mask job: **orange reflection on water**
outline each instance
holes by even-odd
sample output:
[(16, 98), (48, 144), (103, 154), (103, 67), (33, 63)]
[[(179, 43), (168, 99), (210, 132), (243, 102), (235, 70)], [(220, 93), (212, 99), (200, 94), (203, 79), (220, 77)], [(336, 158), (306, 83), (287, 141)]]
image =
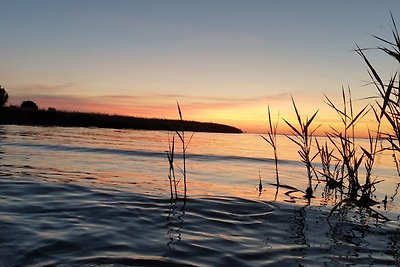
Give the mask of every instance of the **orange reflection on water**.
[[(4, 165), (17, 166), (24, 172), (33, 176), (63, 183), (72, 182), (86, 185), (120, 189), (136, 193), (170, 197), (170, 189), (168, 177), (169, 166), (165, 151), (168, 150), (168, 139), (173, 133), (162, 131), (143, 131), (53, 127), (50, 132), (48, 128), (40, 127), (7, 126), (5, 140), (12, 145), (6, 146), (5, 155), (9, 154), (13, 157), (2, 158)], [(257, 134), (223, 134), (195, 133), (187, 151), (187, 166), (188, 197), (207, 196), (225, 196), (265, 201), (274, 201), (307, 203), (303, 196), (308, 182), (305, 166), (301, 161), (297, 152), (298, 148), (286, 136), (278, 136), (279, 176), (281, 185), (287, 185), (297, 189), (290, 192), (290, 188), (280, 187), (276, 196), (276, 182), (273, 152), (266, 142)], [(381, 201), (387, 195), (389, 201), (388, 206), (394, 209), (399, 206), (395, 187), (400, 181), (391, 154), (386, 151), (377, 157), (372, 179), (384, 180), (376, 185), (376, 200)], [(175, 169), (180, 195), (182, 195), (183, 182), (180, 170), (182, 166), (180, 147), (176, 145)], [(315, 198), (310, 203), (334, 203), (324, 195), (324, 182), (320, 182), (314, 193)], [(356, 139), (358, 144), (368, 147), (368, 141), (364, 139)], [(362, 169), (359, 174), (360, 183), (364, 183), (365, 175)], [(318, 170), (322, 169), (317, 156), (315, 163)], [(261, 176), (263, 188), (259, 193), (259, 176)], [(28, 151), (33, 156), (26, 160)], [(313, 186), (318, 184), (314, 177)]]

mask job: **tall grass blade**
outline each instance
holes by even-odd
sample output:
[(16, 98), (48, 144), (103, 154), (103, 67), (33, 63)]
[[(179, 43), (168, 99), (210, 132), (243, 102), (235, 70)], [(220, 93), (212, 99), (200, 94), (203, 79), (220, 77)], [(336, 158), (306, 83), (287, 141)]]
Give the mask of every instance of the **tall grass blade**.
[(357, 121), (365, 116), (368, 111), (366, 112), (364, 112), (368, 106), (366, 106), (359, 111), (359, 112), (351, 121), (347, 126), (346, 129), (348, 129), (353, 126), (354, 126)]
[(364, 59), (364, 61), (367, 65), (375, 78), (378, 82), (381, 87), (382, 87), (383, 89), (384, 85), (382, 81), (382, 80), (377, 72), (371, 64), (363, 52), (357, 44), (357, 48), (356, 52)]
[(294, 107), (298, 122), (301, 128), (302, 128), (302, 122), (300, 117), (299, 112), (297, 108), (294, 100), (293, 97), (291, 97), (293, 106)]
[(394, 84), (397, 73), (392, 77), (392, 78), (389, 83), (386, 89), (385, 95), (383, 97), (383, 103), (381, 109), (381, 113), (380, 118), (382, 118), (384, 113), (385, 113), (387, 105), (388, 105), (390, 101), (390, 97), (392, 94), (392, 89), (394, 88)]
[(305, 127), (303, 128), (307, 129), (310, 125), (316, 116), (318, 112), (317, 110), (312, 116), (306, 123)]
[(293, 130), (295, 135), (302, 136), (302, 132), (301, 134), (300, 131), (295, 128), (292, 124), (287, 121), (288, 120), (283, 119), (288, 126)]

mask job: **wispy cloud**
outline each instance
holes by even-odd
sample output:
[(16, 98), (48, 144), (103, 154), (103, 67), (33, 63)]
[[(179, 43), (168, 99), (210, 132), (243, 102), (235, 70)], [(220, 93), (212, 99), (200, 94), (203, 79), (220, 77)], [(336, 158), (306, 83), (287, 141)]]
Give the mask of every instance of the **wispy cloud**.
[(77, 85), (71, 82), (65, 82), (67, 83), (57, 84), (28, 84), (15, 86), (12, 88), (13, 94), (19, 95), (32, 94), (37, 94), (50, 95), (55, 93), (66, 92)]

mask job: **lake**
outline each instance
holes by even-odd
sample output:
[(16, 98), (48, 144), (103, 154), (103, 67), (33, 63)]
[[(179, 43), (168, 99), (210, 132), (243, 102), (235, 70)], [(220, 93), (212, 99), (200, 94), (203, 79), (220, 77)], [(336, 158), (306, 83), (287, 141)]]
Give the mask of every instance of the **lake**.
[[(284, 136), (278, 136), (280, 182), (291, 187), (276, 188), (273, 152), (266, 142), (257, 134), (227, 134), (195, 133), (187, 151), (187, 198), (171, 199), (168, 175), (169, 167), (166, 152), (173, 133), (162, 131), (116, 130), (110, 129), (14, 126), (1, 125), (0, 133), (0, 266), (244, 266), (400, 266), (400, 202), (397, 193), (400, 181), (390, 153), (379, 154), (372, 177), (382, 181), (376, 185), (374, 210), (390, 219), (386, 222), (378, 219), (359, 208), (338, 209), (329, 217), (331, 208), (342, 199), (340, 194), (324, 190), (324, 183), (315, 181), (315, 198), (308, 200), (303, 197), (307, 182), (306, 169), (297, 154), (297, 147)], [(182, 197), (182, 180), (178, 186)], [(182, 169), (179, 154), (176, 159)], [(359, 139), (360, 144), (366, 144), (366, 140)], [(263, 188), (259, 191), (260, 176)], [(179, 166), (175, 173), (180, 177)], [(387, 196), (387, 204), (382, 202)]]

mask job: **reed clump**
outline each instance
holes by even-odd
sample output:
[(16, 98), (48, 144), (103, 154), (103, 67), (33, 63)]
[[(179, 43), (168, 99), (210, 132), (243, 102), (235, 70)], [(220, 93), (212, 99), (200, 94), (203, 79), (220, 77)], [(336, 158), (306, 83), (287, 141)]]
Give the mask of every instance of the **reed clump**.
[[(364, 61), (368, 68), (368, 72), (373, 84), (377, 91), (378, 95), (375, 102), (378, 111), (376, 116), (379, 121), (383, 119), (389, 124), (390, 128), (389, 131), (382, 132), (382, 138), (389, 144), (384, 149), (392, 151), (394, 160), (399, 175), (400, 177), (399, 164), (399, 160), (397, 155), (400, 151), (400, 88), (399, 90), (400, 76), (398, 69), (388, 80), (388, 82), (384, 82), (384, 80), (377, 70), (373, 66), (365, 54), (365, 51), (370, 49), (362, 49), (357, 46), (356, 51)], [(387, 46), (378, 46), (376, 49), (383, 52), (388, 55), (398, 63), (400, 64), (400, 36), (394, 19), (392, 14), (390, 14), (393, 26), (392, 28), (393, 42), (374, 35), (375, 38)]]
[[(400, 147), (400, 74), (397, 70), (390, 78), (385, 81), (371, 63), (365, 54), (369, 49), (362, 49), (357, 46), (356, 51), (368, 67), (368, 73), (377, 91), (377, 95), (363, 99), (374, 99), (373, 103), (368, 103), (356, 112), (354, 106), (350, 88), (346, 89), (342, 88), (342, 103), (336, 104), (325, 95), (326, 103), (336, 114), (341, 122), (341, 127), (337, 128), (331, 127), (330, 131), (325, 133), (326, 139), (323, 144), (314, 135), (315, 131), (319, 126), (311, 129), (311, 125), (318, 112), (317, 110), (310, 118), (302, 119), (293, 97), (292, 102), (297, 119), (296, 124), (283, 119), (291, 130), (291, 135), (285, 135), (299, 147), (298, 153), (301, 160), (306, 166), (308, 186), (305, 197), (309, 198), (313, 196), (312, 183), (314, 175), (318, 180), (317, 173), (323, 177), (328, 190), (339, 190), (343, 196), (342, 200), (332, 208), (331, 214), (342, 206), (355, 206), (364, 208), (371, 214), (378, 218), (388, 219), (371, 208), (378, 203), (375, 199), (374, 193), (380, 180), (373, 176), (373, 171), (377, 156), (384, 151), (392, 151), (394, 165), (400, 178), (400, 163), (399, 159)], [(396, 62), (400, 64), (400, 36), (394, 19), (391, 13), (393, 42), (376, 36), (373, 36), (384, 44), (376, 49), (393, 58)], [(368, 129), (368, 141), (366, 146), (360, 145), (356, 137), (356, 125), (368, 114), (375, 119), (374, 130)], [(278, 178), (278, 163), (276, 155), (277, 147), (276, 143), (277, 125), (271, 122), (270, 111), (268, 107), (268, 118), (269, 122), (267, 136), (261, 136), (273, 148), (275, 157), (275, 167)], [(313, 162), (318, 155), (321, 162), (319, 171), (315, 168)], [(382, 130), (382, 124), (390, 125), (388, 130)], [(312, 145), (316, 149), (316, 153), (311, 153)], [(385, 196), (384, 205), (388, 201)]]
[(342, 189), (343, 185), (343, 178), (340, 164), (341, 160), (333, 154), (335, 150), (328, 147), (328, 142), (325, 141), (324, 145), (320, 145), (318, 140), (319, 139), (315, 138), (316, 145), (319, 152), (322, 170), (316, 171), (325, 178), (326, 186), (328, 190)]
[(342, 108), (335, 104), (326, 96), (327, 104), (338, 114), (343, 126), (342, 130), (331, 127), (331, 132), (325, 134), (326, 135), (340, 157), (339, 161), (342, 166), (342, 175), (341, 180), (347, 178), (348, 194), (351, 199), (355, 199), (356, 198), (361, 187), (359, 179), (359, 169), (365, 157), (365, 153), (361, 152), (364, 151), (356, 144), (355, 130), (356, 124), (360, 119), (366, 115), (368, 111), (366, 106), (360, 110), (357, 114), (354, 113), (353, 102), (351, 96), (351, 91), (349, 87), (347, 94), (342, 87)]

